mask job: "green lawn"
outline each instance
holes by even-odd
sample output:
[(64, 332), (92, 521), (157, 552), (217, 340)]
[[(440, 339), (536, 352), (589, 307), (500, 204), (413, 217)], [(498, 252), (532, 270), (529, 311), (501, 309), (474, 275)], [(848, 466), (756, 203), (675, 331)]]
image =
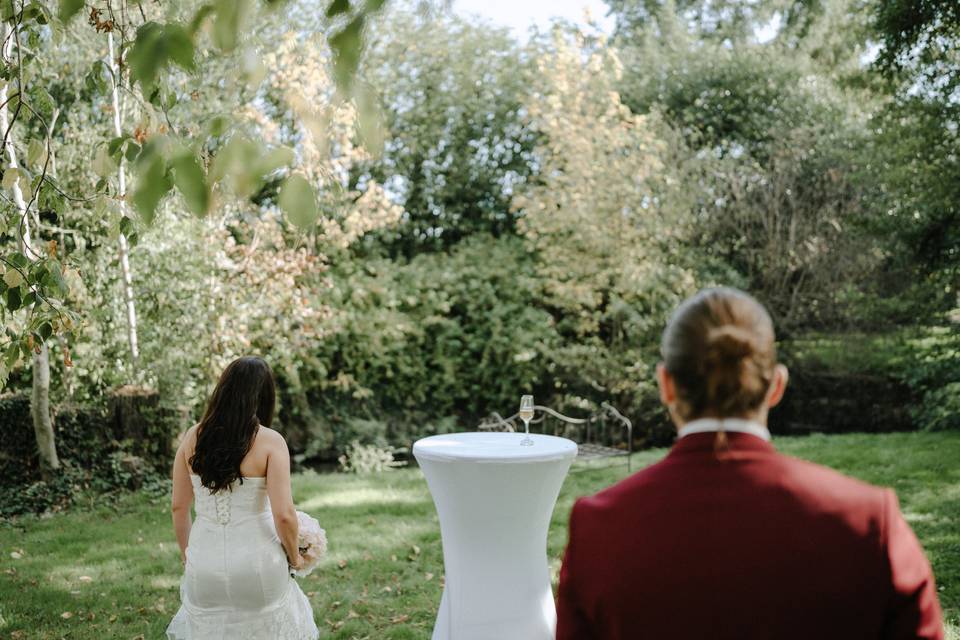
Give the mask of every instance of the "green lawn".
[[(119, 500), (104, 500), (102, 506), (41, 518), (24, 518), (0, 525), (0, 638), (159, 638), (178, 605), (179, 559), (167, 512), (167, 500), (132, 495)], [(419, 470), (409, 469), (372, 477), (304, 474), (293, 479), (297, 506), (316, 515), (328, 532), (331, 552), (323, 568), (301, 582), (311, 601), (324, 638), (429, 639), (442, 584), (442, 557), (436, 514)], [(952, 640), (960, 638), (960, 433), (913, 433), (907, 434), (818, 436), (777, 439), (781, 451), (829, 465), (871, 482), (895, 487), (905, 513), (926, 548), (935, 569)], [(573, 472), (564, 485), (550, 533), (549, 552), (555, 578), (565, 540), (565, 523), (574, 498), (600, 489), (625, 476), (625, 466)], [(636, 468), (661, 458), (664, 449), (635, 454)]]

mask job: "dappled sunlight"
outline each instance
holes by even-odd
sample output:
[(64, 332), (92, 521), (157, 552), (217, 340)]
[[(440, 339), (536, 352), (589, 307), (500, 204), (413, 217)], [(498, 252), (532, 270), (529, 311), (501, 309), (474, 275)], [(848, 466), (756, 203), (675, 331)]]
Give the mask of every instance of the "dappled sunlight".
[(164, 575), (156, 576), (150, 579), (150, 583), (151, 587), (161, 590), (178, 589), (180, 584), (180, 575), (175, 575), (166, 574)]
[(342, 489), (336, 492), (319, 494), (299, 502), (297, 507), (306, 512), (327, 507), (347, 507), (396, 504), (402, 504), (409, 505), (429, 503), (431, 498), (422, 491), (365, 487), (366, 488)]

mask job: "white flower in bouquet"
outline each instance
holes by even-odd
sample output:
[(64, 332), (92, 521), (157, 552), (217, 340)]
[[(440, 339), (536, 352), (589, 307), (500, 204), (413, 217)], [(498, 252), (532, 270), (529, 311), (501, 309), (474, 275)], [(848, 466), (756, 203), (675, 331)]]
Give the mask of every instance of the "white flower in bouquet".
[(298, 577), (304, 577), (310, 574), (316, 567), (327, 549), (327, 542), (325, 530), (320, 527), (318, 521), (304, 512), (296, 511), (299, 525), (298, 547), (304, 562), (302, 568), (293, 572)]

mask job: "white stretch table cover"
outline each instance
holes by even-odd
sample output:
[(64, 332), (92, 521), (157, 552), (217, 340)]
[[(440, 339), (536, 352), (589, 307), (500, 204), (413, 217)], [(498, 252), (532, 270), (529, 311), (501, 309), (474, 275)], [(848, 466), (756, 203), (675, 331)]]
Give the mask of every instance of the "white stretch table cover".
[(460, 433), (422, 438), (412, 449), (427, 481), (439, 515), (445, 568), (445, 585), (432, 640), (551, 640), (555, 637), (556, 614), (546, 553), (547, 534), (552, 513), (563, 481), (578, 450), (573, 440), (532, 433), (533, 446), (520, 446), (524, 433)]

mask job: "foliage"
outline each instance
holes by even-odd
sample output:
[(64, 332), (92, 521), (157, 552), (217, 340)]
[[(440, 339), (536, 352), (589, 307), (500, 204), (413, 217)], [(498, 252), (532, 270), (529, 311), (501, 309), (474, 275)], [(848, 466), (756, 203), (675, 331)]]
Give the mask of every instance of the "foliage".
[(584, 397), (604, 395), (616, 405), (633, 409), (635, 400), (653, 391), (652, 372), (656, 342), (668, 311), (696, 288), (695, 276), (684, 250), (690, 231), (689, 210), (679, 187), (669, 146), (676, 141), (655, 115), (632, 115), (615, 90), (621, 67), (614, 51), (591, 47), (582, 34), (557, 30), (537, 60), (539, 76), (526, 106), (533, 126), (547, 142), (538, 149), (538, 164), (542, 167), (540, 179), (515, 196), (514, 207), (523, 213), (520, 228), (535, 259), (540, 303), (550, 312), (563, 342), (552, 352), (554, 391)]
[(61, 473), (45, 479), (41, 473), (32, 430), (27, 427), (30, 423), (30, 399), (24, 394), (6, 394), (0, 397), (0, 422), (6, 426), (0, 433), (0, 515), (4, 516), (66, 509), (87, 492), (106, 493), (137, 488), (156, 489), (161, 479), (168, 476), (167, 466), (169, 455), (166, 445), (169, 441), (171, 426), (168, 419), (161, 415), (150, 416), (151, 432), (145, 433), (139, 440), (128, 439), (117, 433), (107, 412), (99, 407), (62, 406), (57, 409), (54, 417), (59, 453), (64, 467)]
[[(168, 498), (137, 494), (114, 500), (91, 500), (85, 508), (47, 518), (21, 517), (0, 525), (0, 634), (13, 632), (90, 640), (106, 637), (160, 637), (179, 604), (178, 587), (182, 568), (167, 512)], [(400, 640), (429, 639), (442, 591), (442, 548), (435, 508), (421, 473), (415, 469), (402, 469), (381, 475), (299, 474), (292, 479), (296, 506), (316, 517), (330, 536), (330, 553), (317, 571), (302, 583), (324, 634), (338, 640), (366, 637)], [(960, 453), (960, 437), (955, 433), (912, 433), (908, 434), (820, 436), (774, 439), (777, 447), (787, 453), (824, 464), (867, 481), (893, 487), (934, 568), (951, 640), (960, 637), (960, 556), (960, 506), (957, 502), (960, 473), (955, 462)], [(550, 524), (547, 551), (552, 580), (556, 580), (566, 539), (569, 514), (574, 500), (623, 479), (626, 465), (619, 464), (602, 469), (573, 471), (565, 481)], [(658, 461), (666, 451), (652, 450), (634, 455), (634, 469)]]
[[(874, 334), (811, 334), (789, 340), (782, 345), (783, 357), (792, 370), (801, 372), (799, 379), (791, 381), (791, 388), (808, 384), (810, 375), (825, 374), (835, 379), (831, 386), (808, 397), (809, 389), (796, 389), (805, 403), (819, 406), (826, 416), (831, 405), (841, 408), (848, 403), (856, 416), (852, 422), (863, 422), (863, 430), (887, 430), (899, 420), (907, 420), (912, 428), (932, 431), (959, 428), (957, 408), (960, 397), (957, 393), (957, 384), (960, 380), (960, 335), (949, 322), (945, 326), (911, 327)], [(864, 400), (855, 410), (851, 401), (861, 396)], [(905, 396), (896, 386), (904, 387), (910, 392)], [(877, 389), (878, 385), (889, 387), (885, 392)], [(856, 388), (857, 379), (863, 388)]]
[(906, 84), (920, 85), (929, 92), (934, 92), (945, 98), (955, 100), (960, 78), (960, 59), (957, 52), (957, 45), (960, 41), (960, 5), (950, 0), (878, 0), (873, 7), (874, 29), (882, 40), (878, 61), (880, 67), (887, 72), (896, 72), (905, 77)]
[(535, 172), (531, 152), (536, 138), (522, 119), (530, 69), (517, 44), (505, 30), (457, 18), (443, 12), (414, 13), (401, 7), (382, 16), (360, 74), (378, 94), (388, 135), (382, 157), (360, 167), (355, 180), (373, 179), (388, 186), (405, 210), (402, 223), (377, 236), (391, 255), (409, 257), (421, 252), (448, 249), (471, 234), (513, 234), (517, 215), (510, 211), (510, 197)]
[(521, 390), (540, 391), (549, 364), (543, 354), (558, 340), (550, 316), (534, 306), (535, 286), (530, 258), (517, 238), (474, 237), (459, 244), (450, 254), (423, 254), (407, 264), (370, 260), (362, 267), (345, 263), (334, 272), (329, 301), (338, 311), (332, 332), (316, 353), (317, 362), (325, 363), (321, 378), (302, 380), (313, 388), (309, 395), (319, 407), (311, 439), (346, 446), (355, 430), (353, 418), (367, 417), (387, 423), (369, 442), (384, 438), (388, 444), (408, 446), (415, 436), (433, 430), (449, 430), (455, 424), (467, 429), (490, 411), (513, 407)]
[(361, 474), (383, 473), (385, 471), (404, 466), (404, 462), (395, 460), (393, 450), (369, 444), (362, 444), (354, 439), (346, 449), (344, 454), (338, 458), (341, 470), (348, 473)]
[(873, 134), (863, 123), (879, 103), (862, 88), (850, 88), (836, 76), (825, 72), (810, 48), (820, 32), (807, 32), (804, 42), (741, 43), (734, 48), (687, 29), (683, 12), (673, 14), (666, 5), (641, 29), (620, 37), (618, 44), (628, 64), (621, 84), (626, 101), (637, 114), (661, 114), (686, 140), (689, 150), (681, 181), (690, 198), (696, 221), (693, 249), (698, 261), (725, 265), (743, 280), (743, 285), (770, 307), (780, 331), (787, 334), (801, 329), (839, 327), (863, 319), (857, 300), (887, 292), (878, 277), (887, 255), (888, 241), (872, 230), (880, 210), (873, 195), (884, 191), (870, 149)]
[(955, 306), (960, 288), (960, 195), (960, 160), (956, 153), (960, 139), (955, 123), (960, 115), (960, 105), (915, 97), (906, 97), (890, 102), (874, 119), (876, 135), (869, 150), (873, 162), (870, 168), (884, 188), (870, 192), (873, 207), (880, 213), (869, 222), (889, 247), (888, 269), (904, 280), (921, 286), (922, 295), (940, 310)]
[[(170, 112), (179, 102), (177, 87), (184, 73), (198, 72), (197, 59), (231, 54), (240, 42), (255, 5), (252, 0), (189, 4), (185, 11), (140, 5), (137, 24), (132, 11), (115, 11), (111, 3), (59, 2), (57, 15), (41, 0), (7, 0), (2, 6), (4, 70), (2, 96), (3, 151), (11, 163), (4, 167), (3, 188), (13, 192), (14, 207), (7, 208), (0, 219), (0, 231), (18, 239), (18, 249), (2, 248), (3, 275), (1, 320), (7, 328), (0, 343), (5, 355), (0, 368), (0, 385), (5, 383), (9, 370), (51, 336), (69, 333), (78, 321), (67, 298), (76, 272), (62, 262), (56, 242), (41, 235), (41, 212), (62, 216), (68, 203), (85, 203), (103, 195), (121, 210), (113, 219), (123, 238), (134, 224), (125, 214), (124, 163), (132, 163), (139, 178), (130, 194), (143, 222), (149, 223), (167, 192), (176, 187), (188, 209), (201, 216), (211, 207), (211, 193), (226, 173), (208, 172), (200, 159), (210, 142), (215, 149), (223, 128), (223, 118), (203, 136), (179, 137), (168, 127)], [(98, 58), (84, 78), (86, 88), (94, 93), (113, 91), (113, 111), (123, 107), (117, 98), (119, 88), (132, 93), (139, 108), (140, 125), (133, 131), (114, 131), (114, 136), (101, 138), (91, 167), (101, 175), (92, 190), (87, 182), (82, 193), (65, 192), (50, 169), (59, 135), (54, 128), (62, 108), (78, 106), (78, 102), (58, 104), (53, 96), (61, 79), (44, 75), (45, 63), (57, 59), (66, 38), (77, 32), (68, 24), (89, 7), (88, 28), (105, 35), (111, 52), (106, 62)], [(333, 77), (340, 88), (348, 91), (359, 62), (363, 31), (368, 15), (382, 7), (383, 0), (337, 0), (328, 6), (328, 40), (332, 54)], [(253, 162), (255, 180), (261, 180), (277, 167)], [(317, 218), (309, 206), (297, 206), (295, 215)], [(108, 177), (119, 167), (119, 184), (113, 185)], [(118, 55), (114, 56), (114, 33), (119, 41)], [(81, 66), (69, 69), (75, 80)], [(275, 0), (266, 0), (268, 6), (284, 4)], [(116, 114), (118, 130), (123, 114)], [(28, 313), (14, 314), (23, 307)]]

